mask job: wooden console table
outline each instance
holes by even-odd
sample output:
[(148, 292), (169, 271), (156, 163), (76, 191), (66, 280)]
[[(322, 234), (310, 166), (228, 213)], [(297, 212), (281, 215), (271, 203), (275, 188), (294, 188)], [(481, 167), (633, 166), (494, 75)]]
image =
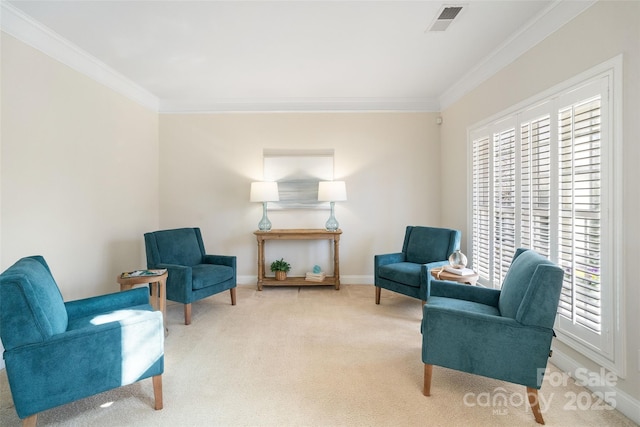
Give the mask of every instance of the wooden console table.
[[(323, 229), (274, 229), (268, 232), (264, 231), (255, 231), (258, 247), (258, 278), (257, 285), (260, 292), (264, 286), (303, 286), (334, 285), (337, 291), (340, 287), (339, 262), (339, 242), (342, 231), (339, 229), (335, 231), (327, 231)], [(266, 240), (332, 240), (334, 249), (334, 272), (333, 276), (328, 276), (321, 282), (306, 281), (304, 277), (287, 277), (286, 281), (277, 280), (273, 277), (266, 277), (265, 272), (264, 244)]]

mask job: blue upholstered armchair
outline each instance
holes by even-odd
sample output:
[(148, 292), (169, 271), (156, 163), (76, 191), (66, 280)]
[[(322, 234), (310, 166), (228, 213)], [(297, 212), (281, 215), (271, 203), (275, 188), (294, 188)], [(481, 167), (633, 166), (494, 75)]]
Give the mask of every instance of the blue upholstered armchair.
[(181, 228), (180, 229), (164, 230), (144, 234), (146, 250), (147, 264), (149, 269), (168, 269), (167, 288), (167, 299), (184, 304), (185, 325), (189, 325), (191, 321), (191, 303), (226, 290), (230, 290), (231, 301), (232, 305), (236, 305), (236, 256), (206, 255), (200, 228)]
[(380, 305), (381, 288), (383, 288), (425, 301), (429, 292), (429, 285), (432, 279), (430, 272), (432, 268), (448, 264), (448, 258), (450, 254), (459, 249), (461, 233), (457, 230), (442, 228), (415, 226), (407, 226), (403, 245), (402, 252), (374, 256), (374, 283), (376, 291), (375, 302)]
[(550, 352), (553, 330), (563, 279), (563, 270), (533, 250), (517, 249), (500, 290), (458, 284), (434, 280), (431, 284), (431, 291), (423, 310), (422, 332), (423, 336), (422, 357), (424, 364), (424, 395), (430, 396), (432, 365), (436, 365), (526, 386), (528, 397), (537, 423), (544, 424), (538, 403), (538, 394)]
[(4, 356), (9, 384), (17, 413), (25, 426), (35, 426), (39, 412), (153, 376), (155, 409), (162, 409), (162, 375), (164, 367), (164, 331), (162, 313), (151, 309), (148, 289), (142, 288), (84, 299), (65, 303), (47, 264), (40, 255), (21, 259), (0, 275), (0, 336), (5, 349)]

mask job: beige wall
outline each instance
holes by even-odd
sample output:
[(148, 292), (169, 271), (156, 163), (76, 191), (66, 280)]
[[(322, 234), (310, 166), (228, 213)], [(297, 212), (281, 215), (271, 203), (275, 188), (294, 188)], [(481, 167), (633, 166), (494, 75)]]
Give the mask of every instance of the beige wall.
[[(336, 203), (336, 216), (344, 233), (341, 240), (341, 274), (344, 283), (371, 283), (373, 272), (373, 254), (400, 251), (406, 224), (436, 225), (440, 223), (439, 191), (440, 185), (438, 129), (433, 113), (281, 113), (241, 114), (173, 114), (160, 116), (160, 223), (162, 228), (201, 226), (207, 252), (234, 254), (238, 257), (238, 274), (241, 282), (253, 283), (256, 275), (256, 243), (253, 233), (262, 214), (261, 204), (249, 202), (250, 181), (262, 180), (262, 149), (335, 149), (334, 177), (347, 183), (348, 201)], [(291, 263), (294, 274), (303, 274), (317, 264), (329, 269), (327, 242), (295, 243), (270, 242), (267, 247), (266, 262), (283, 256)], [(268, 212), (274, 228), (322, 228), (329, 215), (328, 210), (290, 210)]]
[(41, 254), (47, 260), (66, 300), (79, 298), (118, 290), (115, 278), (118, 272), (145, 266), (142, 232), (158, 225), (158, 115), (48, 57), (2, 32), (2, 72), (1, 103), (2, 113), (0, 170), (2, 207), (0, 214), (0, 242), (2, 249), (1, 266), (3, 270), (23, 256)]
[[(639, 125), (640, 105), (640, 2), (599, 2), (449, 108), (443, 111), (442, 140), (442, 170), (455, 170), (458, 164), (455, 153), (467, 153), (467, 129), (472, 125), (620, 54), (624, 56), (623, 152), (624, 200), (623, 229), (625, 269), (623, 319), (626, 325), (626, 345), (627, 377), (618, 382), (619, 389), (634, 397), (637, 403), (640, 393), (640, 335), (637, 327), (640, 323), (638, 308), (640, 301), (640, 288), (637, 283), (637, 261), (640, 250), (640, 227), (635, 214), (640, 211), (640, 193), (637, 188), (640, 176), (637, 164), (640, 157), (640, 129)], [(442, 199), (442, 218), (451, 218), (452, 224), (463, 230), (463, 235), (468, 237), (467, 216), (469, 210), (468, 197), (454, 197), (445, 192)], [(597, 371), (597, 366), (562, 344), (556, 342), (555, 347), (580, 364)], [(458, 168), (460, 173), (450, 175), (457, 188), (467, 188), (468, 172)], [(619, 401), (626, 397), (621, 393), (618, 397)], [(640, 420), (639, 412), (635, 419)]]

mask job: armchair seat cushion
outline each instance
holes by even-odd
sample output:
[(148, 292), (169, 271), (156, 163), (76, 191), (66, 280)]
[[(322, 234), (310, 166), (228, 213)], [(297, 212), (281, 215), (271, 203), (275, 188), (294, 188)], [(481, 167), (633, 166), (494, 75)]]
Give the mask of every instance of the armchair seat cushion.
[(463, 312), (466, 313), (475, 313), (493, 316), (500, 316), (500, 313), (497, 307), (492, 306), (472, 301), (442, 297), (429, 296), (428, 301), (429, 307), (442, 307), (450, 310)]
[(211, 286), (217, 285), (226, 281), (234, 279), (234, 268), (229, 266), (208, 264), (199, 264), (192, 267), (192, 289), (195, 290), (202, 289)]
[(421, 277), (421, 264), (419, 264), (408, 262), (400, 262), (402, 263), (397, 263), (380, 266), (378, 272), (379, 277), (420, 289)]

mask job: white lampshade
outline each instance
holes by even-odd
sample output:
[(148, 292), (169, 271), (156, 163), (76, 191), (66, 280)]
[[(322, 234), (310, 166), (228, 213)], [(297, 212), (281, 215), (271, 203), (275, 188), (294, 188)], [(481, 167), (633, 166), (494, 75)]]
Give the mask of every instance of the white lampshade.
[(260, 202), (279, 201), (278, 187), (277, 182), (251, 182), (250, 201), (253, 202)]
[(318, 201), (347, 201), (346, 189), (346, 185), (344, 181), (320, 181), (318, 188)]

